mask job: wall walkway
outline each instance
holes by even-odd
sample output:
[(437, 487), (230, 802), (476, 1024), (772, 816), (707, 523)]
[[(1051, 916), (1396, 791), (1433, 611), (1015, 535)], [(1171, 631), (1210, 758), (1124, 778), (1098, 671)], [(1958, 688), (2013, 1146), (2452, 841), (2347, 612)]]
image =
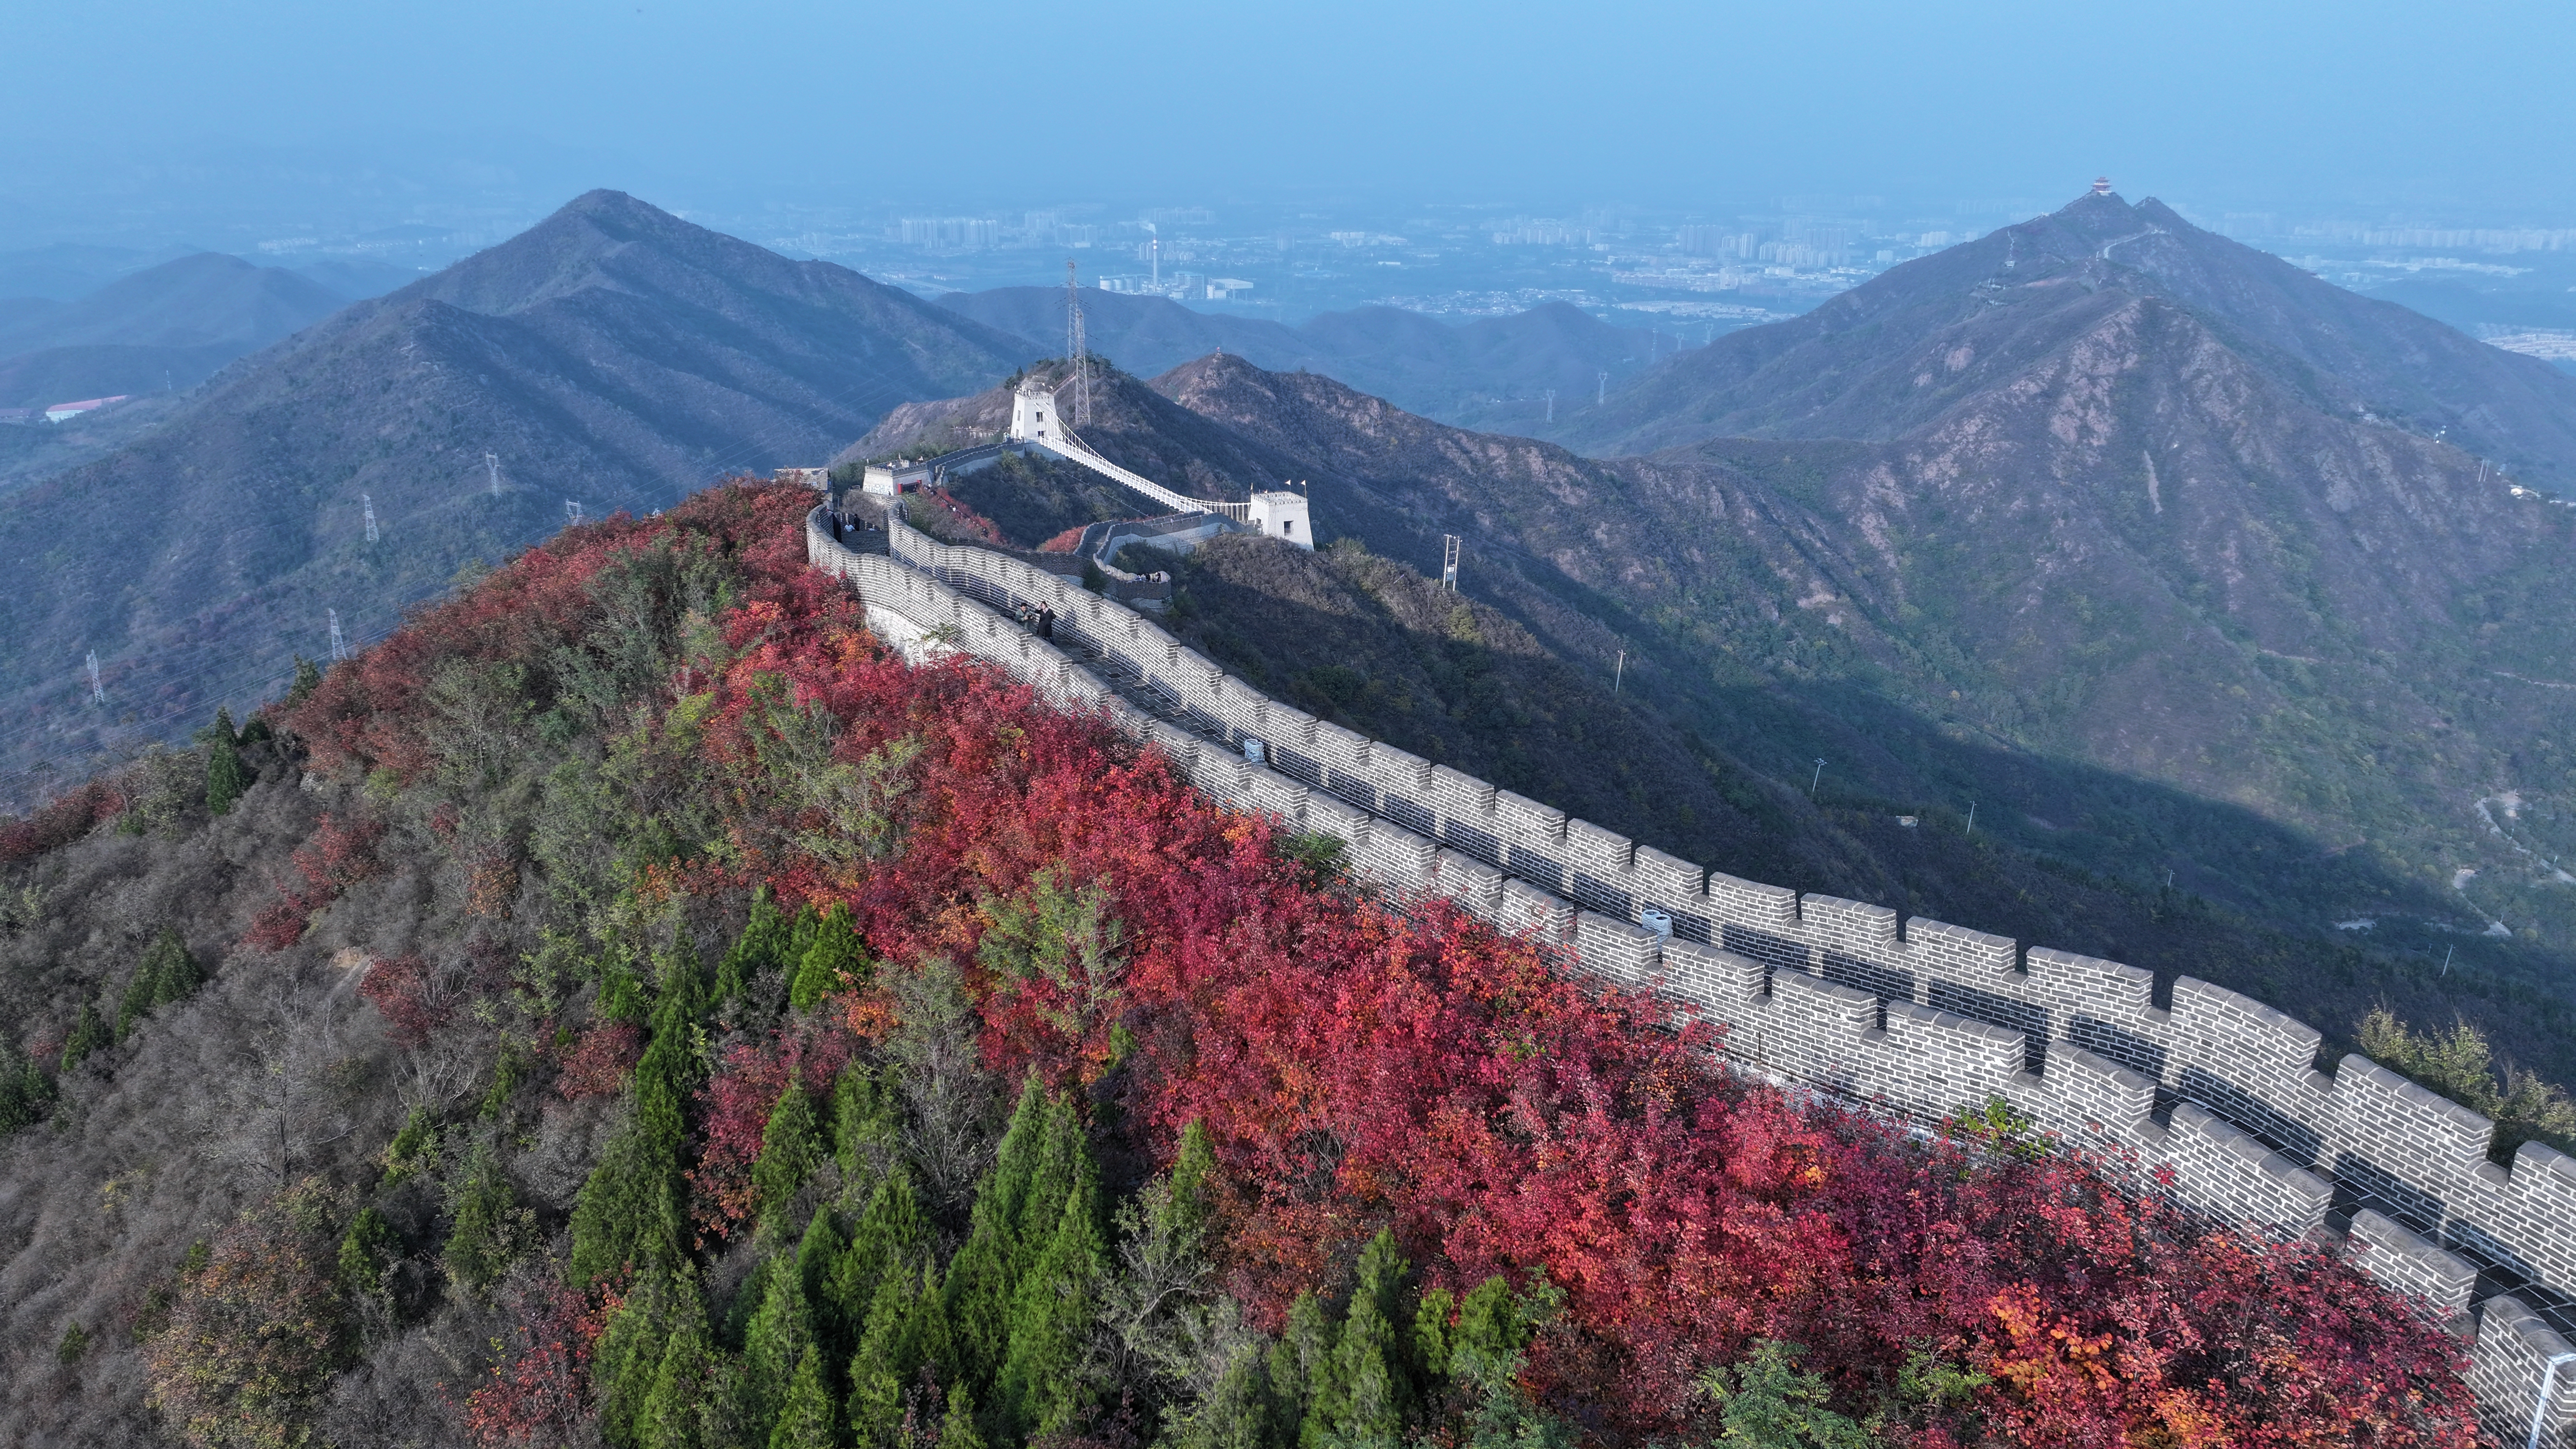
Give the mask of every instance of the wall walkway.
[[(2340, 1240), (2358, 1264), (2396, 1290), (2421, 1296), (2475, 1336), (2472, 1382), (2499, 1438), (2524, 1444), (2540, 1406), (2545, 1444), (2576, 1449), (2576, 1361), (2559, 1369), (2545, 1407), (2536, 1400), (2576, 1321), (2576, 1158), (2526, 1143), (2506, 1168), (2488, 1160), (2493, 1123), (2355, 1054), (2319, 1071), (2320, 1033), (2242, 994), (2185, 976), (2160, 1001), (2151, 972), (1868, 905), (1735, 878), (1694, 864), (1262, 696), (1133, 610), (984, 549), (939, 543), (891, 519), (889, 555), (856, 554), (835, 543), (819, 509), (808, 520), (809, 560), (855, 586), (881, 636), (917, 655), (955, 649), (977, 654), (1066, 706), (1103, 708), (1130, 736), (1161, 746), (1197, 786), (1222, 802), (1342, 839), (1352, 866), (1395, 896), (1433, 894), (1564, 948), (1588, 973), (1665, 998), (1725, 1027), (1723, 1054), (1759, 1074), (1875, 1101), (1927, 1121), (1996, 1096), (2067, 1143), (2134, 1156), (2145, 1174), (2168, 1169), (2181, 1202), (2262, 1236)], [(1046, 602), (1057, 614), (1055, 645), (1027, 636), (1006, 612), (1017, 601)], [(1243, 759), (1244, 740), (1263, 742), (1266, 765)], [(1650, 911), (1671, 922), (1669, 938), (1643, 925)]]

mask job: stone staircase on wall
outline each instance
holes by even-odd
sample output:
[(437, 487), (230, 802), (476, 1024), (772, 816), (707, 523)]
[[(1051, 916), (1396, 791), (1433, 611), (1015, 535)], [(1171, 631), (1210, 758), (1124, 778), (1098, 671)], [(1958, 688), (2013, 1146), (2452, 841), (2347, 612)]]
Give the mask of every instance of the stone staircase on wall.
[[(993, 663), (1064, 706), (1102, 709), (1128, 735), (1162, 748), (1196, 786), (1220, 801), (1342, 840), (1351, 867), (1397, 899), (1430, 893), (1563, 949), (1586, 973), (1687, 1006), (1723, 1028), (1722, 1053), (1744, 1069), (1933, 1119), (1999, 1095), (2046, 1132), (2169, 1178), (2181, 1202), (2260, 1236), (2340, 1238), (2356, 1263), (2396, 1290), (2420, 1296), (2475, 1335), (2472, 1378), (2494, 1433), (2522, 1444), (2539, 1410), (2545, 1443), (2576, 1449), (2576, 1361), (2549, 1373), (2576, 1326), (2576, 1160), (2538, 1143), (2522, 1145), (2508, 1168), (2489, 1161), (2493, 1123), (2355, 1054), (2320, 1072), (2318, 1032), (2246, 996), (2185, 976), (2159, 1006), (2149, 971), (1712, 871), (1267, 698), (1133, 611), (1002, 554), (935, 541), (891, 519), (888, 554), (855, 554), (834, 541), (818, 510), (808, 523), (809, 560), (855, 587), (878, 634), (918, 657), (958, 649)], [(1030, 638), (1007, 612), (1022, 600), (1055, 609), (1055, 641)], [(1244, 741), (1260, 740), (1266, 764), (1246, 760)]]

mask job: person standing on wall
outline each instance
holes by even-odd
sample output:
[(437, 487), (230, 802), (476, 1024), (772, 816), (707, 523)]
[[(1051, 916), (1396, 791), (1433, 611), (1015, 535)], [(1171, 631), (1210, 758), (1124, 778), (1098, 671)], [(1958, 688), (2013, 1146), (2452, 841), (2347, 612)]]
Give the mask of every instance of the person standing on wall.
[(1052, 608), (1041, 604), (1036, 615), (1037, 631), (1042, 638), (1052, 641), (1055, 616)]

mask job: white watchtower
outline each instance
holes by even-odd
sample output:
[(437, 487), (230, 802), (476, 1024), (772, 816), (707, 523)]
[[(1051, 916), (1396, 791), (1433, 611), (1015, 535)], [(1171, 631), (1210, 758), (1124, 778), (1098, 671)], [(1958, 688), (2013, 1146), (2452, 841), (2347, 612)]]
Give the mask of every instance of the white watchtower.
[(1251, 496), (1246, 520), (1265, 536), (1283, 540), (1312, 551), (1314, 543), (1307, 495), (1301, 491), (1278, 491), (1254, 491)]
[(1058, 417), (1052, 390), (1040, 384), (1026, 383), (1014, 391), (1009, 437), (1013, 441), (1034, 441), (1062, 446), (1067, 441), (1062, 420)]

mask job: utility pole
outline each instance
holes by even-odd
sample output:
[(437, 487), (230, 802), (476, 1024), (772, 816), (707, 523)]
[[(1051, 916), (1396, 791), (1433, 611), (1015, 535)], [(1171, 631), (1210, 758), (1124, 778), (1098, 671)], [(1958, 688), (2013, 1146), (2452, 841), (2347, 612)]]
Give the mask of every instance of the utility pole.
[(1090, 421), (1088, 403), (1087, 368), (1087, 343), (1083, 314), (1078, 299), (1076, 261), (1067, 259), (1068, 354), (1074, 365), (1076, 390), (1076, 424), (1087, 426)]
[(1544, 394), (1546, 406), (1546, 421), (1552, 424), (1554, 403), (1556, 398), (1556, 391), (1552, 389), (1547, 389)]
[(335, 608), (327, 610), (332, 658), (335, 663), (345, 660), (347, 653), (342, 627)]
[(1442, 578), (1442, 588), (1456, 593), (1461, 540), (1457, 535), (1443, 534), (1444, 548)]
[(2451, 966), (2453, 955), (2457, 949), (2455, 944), (2446, 949), (2446, 954), (2440, 975), (2446, 977)]
[(1815, 770), (1811, 780), (1810, 799), (1814, 798), (1820, 781), (1821, 771), (1828, 762), (1825, 758), (1818, 757), (1814, 760)]
[(497, 501), (501, 494), (501, 485), (498, 472), (498, 459), (495, 453), (486, 451), (485, 460), (489, 477), (490, 496)]
[(1977, 802), (1972, 801), (1966, 824), (1965, 835), (1972, 838), (1975, 817), (1977, 806)]
[(370, 495), (362, 493), (362, 502), (364, 509), (364, 524), (366, 541), (371, 544), (379, 542), (379, 528)]
[(91, 686), (93, 704), (104, 705), (104, 696), (99, 663), (96, 653), (92, 649), (87, 656), (87, 668)]

